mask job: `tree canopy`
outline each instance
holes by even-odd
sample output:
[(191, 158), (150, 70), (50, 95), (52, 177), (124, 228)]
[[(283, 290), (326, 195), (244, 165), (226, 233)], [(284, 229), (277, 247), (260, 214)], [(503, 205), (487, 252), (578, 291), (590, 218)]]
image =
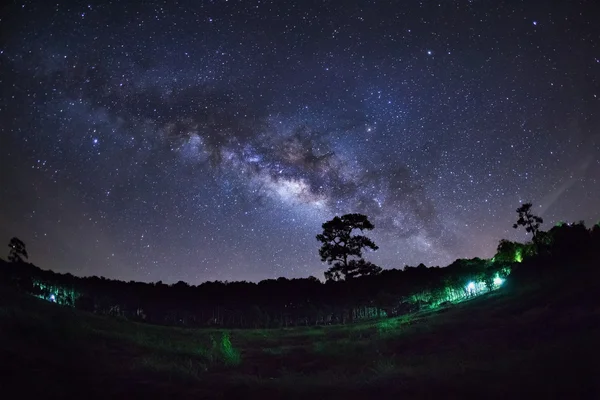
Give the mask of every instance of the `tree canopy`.
[(353, 214), (346, 214), (340, 217), (336, 215), (332, 220), (325, 222), (322, 226), (323, 232), (317, 235), (316, 238), (322, 245), (318, 252), (322, 260), (332, 266), (325, 273), (326, 280), (346, 280), (365, 275), (375, 275), (381, 272), (381, 268), (361, 258), (365, 249), (377, 250), (378, 246), (369, 238), (363, 235), (352, 235), (352, 232), (357, 229), (361, 231), (374, 229), (374, 225), (369, 221), (367, 216), (355, 213)]
[(540, 224), (543, 223), (543, 219), (533, 214), (531, 210), (533, 204), (529, 202), (521, 205), (516, 211), (518, 214), (518, 220), (512, 227), (516, 229), (520, 226), (524, 226), (527, 233), (532, 233), (534, 242), (535, 242), (537, 238), (537, 234), (539, 230)]
[(23, 258), (28, 259), (28, 255), (25, 243), (18, 238), (14, 236), (9, 242), (8, 246), (10, 249), (8, 257), (9, 261), (14, 262), (22, 262)]
[[(206, 282), (194, 285), (181, 281), (171, 284), (162, 283), (123, 282), (102, 277), (80, 277), (43, 270), (30, 263), (7, 262), (0, 259), (0, 282), (45, 300), (104, 315), (118, 316), (155, 324), (201, 327), (215, 326), (237, 328), (271, 328), (344, 323), (386, 316), (396, 316), (420, 310), (426, 310), (473, 297), (499, 288), (510, 275), (509, 288), (536, 282), (546, 270), (554, 275), (575, 277), (579, 274), (595, 274), (600, 260), (600, 224), (588, 230), (582, 222), (557, 225), (548, 231), (537, 231), (537, 243), (518, 243), (502, 240), (493, 259), (459, 259), (442, 268), (420, 264), (416, 267), (390, 268), (382, 270), (361, 258), (363, 250), (377, 247), (371, 241), (355, 239), (352, 229), (369, 230), (374, 228), (365, 216), (355, 217), (342, 216), (326, 223), (322, 237), (325, 241), (322, 256), (343, 266), (332, 266), (327, 273), (328, 281), (324, 283), (313, 277), (288, 279), (282, 277), (258, 282)], [(373, 244), (343, 251), (344, 239), (346, 243)], [(15, 240), (15, 252), (20, 248)]]

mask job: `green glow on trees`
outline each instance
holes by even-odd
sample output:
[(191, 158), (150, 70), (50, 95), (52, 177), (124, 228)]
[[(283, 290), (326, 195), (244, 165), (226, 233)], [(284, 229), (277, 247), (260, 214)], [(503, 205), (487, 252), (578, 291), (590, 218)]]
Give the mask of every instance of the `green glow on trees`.
[(466, 287), (466, 291), (469, 296), (471, 296), (475, 294), (476, 292), (476, 286), (474, 282), (469, 282)]
[(503, 279), (498, 276), (496, 276), (493, 280), (493, 282), (495, 286), (499, 286), (503, 284), (504, 283), (504, 279)]
[(66, 287), (33, 279), (33, 290), (32, 295), (41, 299), (61, 305), (64, 305), (74, 307), (77, 299), (82, 295), (71, 287)]
[(523, 249), (519, 247), (515, 250), (514, 261), (520, 263), (521, 263), (523, 259), (522, 255)]
[(492, 290), (492, 288), (488, 287), (484, 281), (470, 281), (465, 288), (466, 296), (469, 297), (476, 296)]

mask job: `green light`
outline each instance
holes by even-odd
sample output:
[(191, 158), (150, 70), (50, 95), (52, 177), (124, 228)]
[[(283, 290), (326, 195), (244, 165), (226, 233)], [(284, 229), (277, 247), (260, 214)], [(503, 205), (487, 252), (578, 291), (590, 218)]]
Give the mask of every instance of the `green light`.
[(515, 262), (521, 263), (523, 259), (522, 254), (522, 248), (517, 248), (515, 252), (514, 259)]
[(504, 281), (505, 280), (499, 277), (497, 275), (493, 280), (494, 285), (497, 286), (501, 286)]

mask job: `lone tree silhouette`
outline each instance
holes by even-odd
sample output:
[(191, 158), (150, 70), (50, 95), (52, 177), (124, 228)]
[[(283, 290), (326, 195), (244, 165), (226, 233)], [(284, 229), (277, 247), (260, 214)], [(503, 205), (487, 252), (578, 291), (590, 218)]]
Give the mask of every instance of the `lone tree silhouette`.
[(16, 237), (13, 237), (10, 241), (8, 245), (11, 249), (8, 256), (9, 261), (14, 262), (23, 262), (23, 257), (28, 260), (28, 252), (27, 254), (25, 243)]
[(380, 273), (382, 269), (376, 265), (362, 259), (362, 253), (364, 249), (378, 250), (378, 246), (373, 241), (367, 237), (362, 235), (352, 235), (352, 231), (356, 229), (361, 231), (374, 229), (374, 225), (368, 220), (367, 216), (360, 214), (347, 214), (340, 217), (336, 216), (332, 220), (325, 222), (322, 226), (323, 232), (317, 235), (316, 239), (323, 244), (319, 250), (321, 261), (325, 261), (330, 265), (334, 264), (325, 273), (326, 280), (346, 280), (365, 275), (376, 275)]
[(517, 221), (512, 227), (516, 229), (520, 226), (524, 226), (527, 233), (532, 233), (533, 237), (533, 242), (536, 243), (537, 236), (539, 229), (540, 224), (543, 223), (543, 219), (535, 215), (531, 212), (532, 203), (523, 203), (516, 211), (519, 217)]

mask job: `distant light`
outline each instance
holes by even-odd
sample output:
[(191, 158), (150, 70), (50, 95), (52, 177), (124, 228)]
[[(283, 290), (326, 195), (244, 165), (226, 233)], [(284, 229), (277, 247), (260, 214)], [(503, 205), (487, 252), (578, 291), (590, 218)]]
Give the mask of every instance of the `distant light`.
[(498, 277), (495, 277), (493, 281), (494, 285), (499, 286), (503, 284), (504, 280), (504, 279), (501, 278), (497, 276)]
[(538, 22), (537, 24), (537, 21), (533, 21), (533, 25), (536, 26), (537, 26)]
[(49, 298), (50, 301), (52, 302), (56, 302), (56, 299), (54, 294), (51, 294)]
[(473, 282), (469, 282), (467, 286), (467, 289), (472, 290), (476, 289), (475, 288), (475, 283)]
[(98, 139), (96, 138), (94, 138), (93, 141), (94, 144), (97, 144), (98, 143)]

